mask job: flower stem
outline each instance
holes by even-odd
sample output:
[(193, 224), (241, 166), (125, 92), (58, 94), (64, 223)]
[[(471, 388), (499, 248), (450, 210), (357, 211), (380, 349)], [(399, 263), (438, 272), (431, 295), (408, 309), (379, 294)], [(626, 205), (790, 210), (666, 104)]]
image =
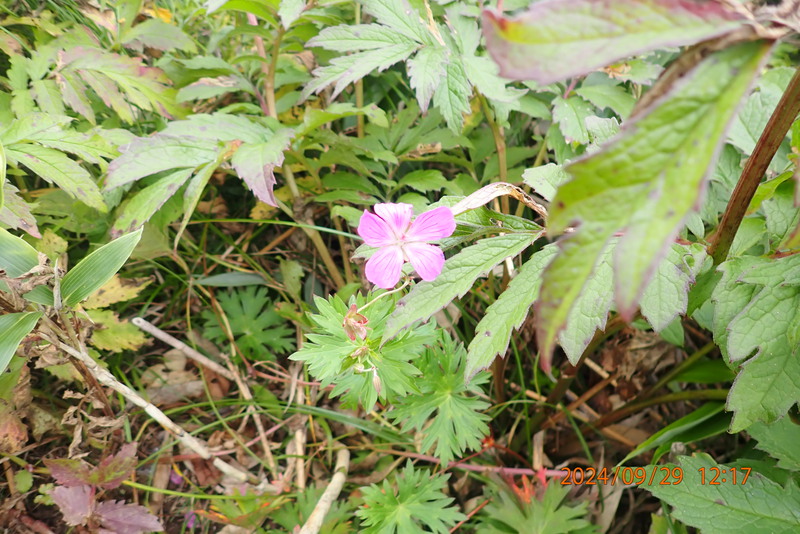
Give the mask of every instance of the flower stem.
[(708, 250), (715, 266), (723, 262), (727, 257), (736, 234), (756, 190), (769, 165), (792, 124), (800, 111), (800, 68), (798, 68), (769, 120), (744, 168), (716, 232), (710, 237)]

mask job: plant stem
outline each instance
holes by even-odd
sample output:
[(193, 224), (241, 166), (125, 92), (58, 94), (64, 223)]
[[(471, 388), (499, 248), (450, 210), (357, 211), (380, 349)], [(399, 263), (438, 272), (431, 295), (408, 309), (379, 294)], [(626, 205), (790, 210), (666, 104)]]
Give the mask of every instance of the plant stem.
[(589, 424), (593, 427), (604, 427), (650, 406), (669, 403), (696, 400), (725, 400), (728, 394), (728, 390), (705, 389), (703, 390), (694, 390), (675, 392), (629, 404), (624, 406), (601, 417), (594, 422)]
[(764, 174), (795, 119), (800, 111), (800, 68), (798, 68), (769, 120), (743, 170), (740, 178), (733, 192), (717, 231), (709, 239), (709, 253), (712, 257), (715, 266), (725, 261), (735, 236), (749, 205)]
[[(487, 100), (484, 95), (477, 93), (482, 107), (493, 136), (498, 157), (499, 177), (499, 182), (507, 182), (507, 150), (504, 135), (503, 128), (498, 125)], [(501, 206), (503, 213), (509, 213), (509, 206), (508, 199), (504, 197), (501, 200)]]
[[(356, 105), (359, 109), (364, 106), (364, 96), (363, 77), (355, 83), (355, 93)], [(357, 138), (364, 138), (365, 119), (363, 114), (358, 114), (356, 118), (357, 120)], [(362, 16), (360, 3), (356, 2), (355, 5), (355, 24), (361, 24)]]
[[(277, 117), (274, 80), (281, 41), (284, 33), (283, 27), (279, 26), (276, 31), (276, 36), (273, 43), (272, 54), (269, 63), (261, 62), (261, 69), (264, 76), (264, 97), (259, 98), (262, 109), (266, 115), (276, 119)], [(255, 43), (258, 54), (265, 60), (267, 59), (263, 38), (259, 35), (255, 35)], [(249, 24), (253, 26), (259, 26), (257, 18), (253, 13), (247, 13), (247, 19)]]

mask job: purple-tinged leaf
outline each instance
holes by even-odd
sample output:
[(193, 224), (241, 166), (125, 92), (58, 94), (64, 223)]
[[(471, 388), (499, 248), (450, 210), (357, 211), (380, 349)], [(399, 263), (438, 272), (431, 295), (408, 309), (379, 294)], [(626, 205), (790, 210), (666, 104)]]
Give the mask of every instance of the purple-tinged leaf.
[(483, 14), (483, 28), (489, 52), (501, 68), (501, 76), (518, 79), (532, 79), (542, 84), (546, 84), (587, 73), (623, 58), (664, 47), (689, 45), (724, 34), (746, 23), (746, 15), (719, 0), (696, 1), (689, 0), (544, 0), (533, 4), (527, 12), (512, 18), (486, 9)]
[(51, 476), (61, 485), (67, 487), (74, 487), (89, 484), (90, 471), (92, 468), (85, 461), (74, 459), (56, 459), (58, 460), (45, 459), (44, 462), (50, 471)]
[(164, 530), (158, 518), (149, 512), (145, 507), (138, 505), (124, 503), (124, 501), (107, 501), (98, 504), (96, 507), (96, 514), (100, 520), (102, 526), (114, 533), (119, 534), (139, 534), (149, 532), (161, 532)]
[(136, 455), (137, 443), (134, 442), (123, 445), (117, 454), (108, 457), (101, 461), (97, 467), (91, 474), (90, 478), (91, 482), (105, 489), (112, 489), (118, 487), (123, 481), (129, 477), (135, 468), (137, 461)]
[(64, 102), (77, 113), (83, 116), (92, 124), (96, 124), (96, 118), (89, 99), (86, 94), (85, 86), (77, 79), (75, 74), (67, 72), (56, 73), (56, 80), (60, 88)]
[(89, 485), (82, 485), (73, 487), (57, 486), (50, 492), (50, 496), (62, 513), (66, 524), (72, 526), (84, 525), (91, 515), (94, 502), (94, 491)]
[(31, 212), (31, 208), (18, 194), (18, 189), (7, 182), (3, 184), (4, 194), (4, 200), (2, 209), (0, 209), (0, 222), (14, 229), (19, 229), (24, 231), (37, 238), (41, 238), (41, 234), (38, 229), (35, 219)]
[(270, 140), (264, 143), (248, 144), (242, 145), (233, 156), (231, 162), (236, 171), (259, 200), (273, 206), (277, 206), (277, 202), (272, 191), (276, 183), (274, 175), (274, 168), (282, 164), (284, 159), (283, 153), (288, 147), (294, 135), (293, 131), (289, 129), (283, 129), (276, 132)]
[(175, 49), (180, 49), (189, 52), (196, 52), (196, 48), (192, 40), (179, 28), (158, 19), (152, 18), (141, 23), (126, 31), (123, 37), (123, 44), (128, 48), (141, 52), (145, 46), (163, 51)]
[(218, 144), (212, 140), (189, 137), (176, 137), (159, 134), (152, 137), (138, 138), (129, 144), (119, 147), (122, 155), (109, 164), (105, 187), (106, 191), (166, 170), (185, 168), (196, 168), (215, 160), (219, 151)]

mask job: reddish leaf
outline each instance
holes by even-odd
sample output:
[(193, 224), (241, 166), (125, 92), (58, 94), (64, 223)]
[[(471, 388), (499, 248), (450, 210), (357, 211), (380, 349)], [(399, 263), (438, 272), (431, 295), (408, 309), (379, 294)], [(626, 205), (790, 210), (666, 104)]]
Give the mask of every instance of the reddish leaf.
[(122, 446), (117, 454), (105, 458), (90, 475), (91, 483), (107, 489), (112, 489), (118, 487), (124, 480), (128, 478), (135, 468), (137, 463), (136, 454), (137, 443), (133, 442)]
[(49, 469), (52, 477), (61, 485), (67, 487), (72, 487), (90, 484), (90, 472), (92, 468), (86, 463), (80, 460), (59, 459), (55, 460), (45, 459), (44, 462)]
[(623, 58), (664, 47), (690, 45), (728, 32), (746, 23), (745, 15), (719, 0), (696, 1), (688, 0), (544, 0), (533, 4), (527, 12), (512, 18), (487, 9), (483, 14), (483, 30), (487, 40), (487, 47), (494, 60), (500, 65), (502, 77), (528, 79), (546, 84), (589, 72)]
[(117, 534), (138, 534), (148, 532), (159, 532), (163, 531), (163, 527), (157, 517), (153, 515), (145, 508), (139, 505), (127, 504), (122, 501), (107, 501), (98, 504), (96, 508), (96, 514), (100, 520), (102, 526)]
[(71, 526), (84, 525), (92, 513), (92, 509), (94, 501), (94, 491), (90, 486), (84, 485), (72, 487), (56, 486), (49, 494), (62, 513), (66, 523)]

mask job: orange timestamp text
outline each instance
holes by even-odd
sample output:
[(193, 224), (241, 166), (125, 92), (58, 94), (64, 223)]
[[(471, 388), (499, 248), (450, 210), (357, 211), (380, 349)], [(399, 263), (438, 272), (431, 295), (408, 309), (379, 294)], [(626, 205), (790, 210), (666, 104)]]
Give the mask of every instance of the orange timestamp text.
[[(617, 466), (612, 468), (573, 468), (565, 467), (560, 470), (566, 474), (560, 480), (560, 485), (589, 485), (608, 484), (639, 485), (643, 484), (654, 485), (676, 485), (684, 482), (684, 473), (683, 468), (666, 466), (649, 468), (641, 467)], [(701, 485), (718, 485), (728, 483), (735, 485), (742, 485), (746, 483), (752, 468), (699, 468), (700, 481)]]

